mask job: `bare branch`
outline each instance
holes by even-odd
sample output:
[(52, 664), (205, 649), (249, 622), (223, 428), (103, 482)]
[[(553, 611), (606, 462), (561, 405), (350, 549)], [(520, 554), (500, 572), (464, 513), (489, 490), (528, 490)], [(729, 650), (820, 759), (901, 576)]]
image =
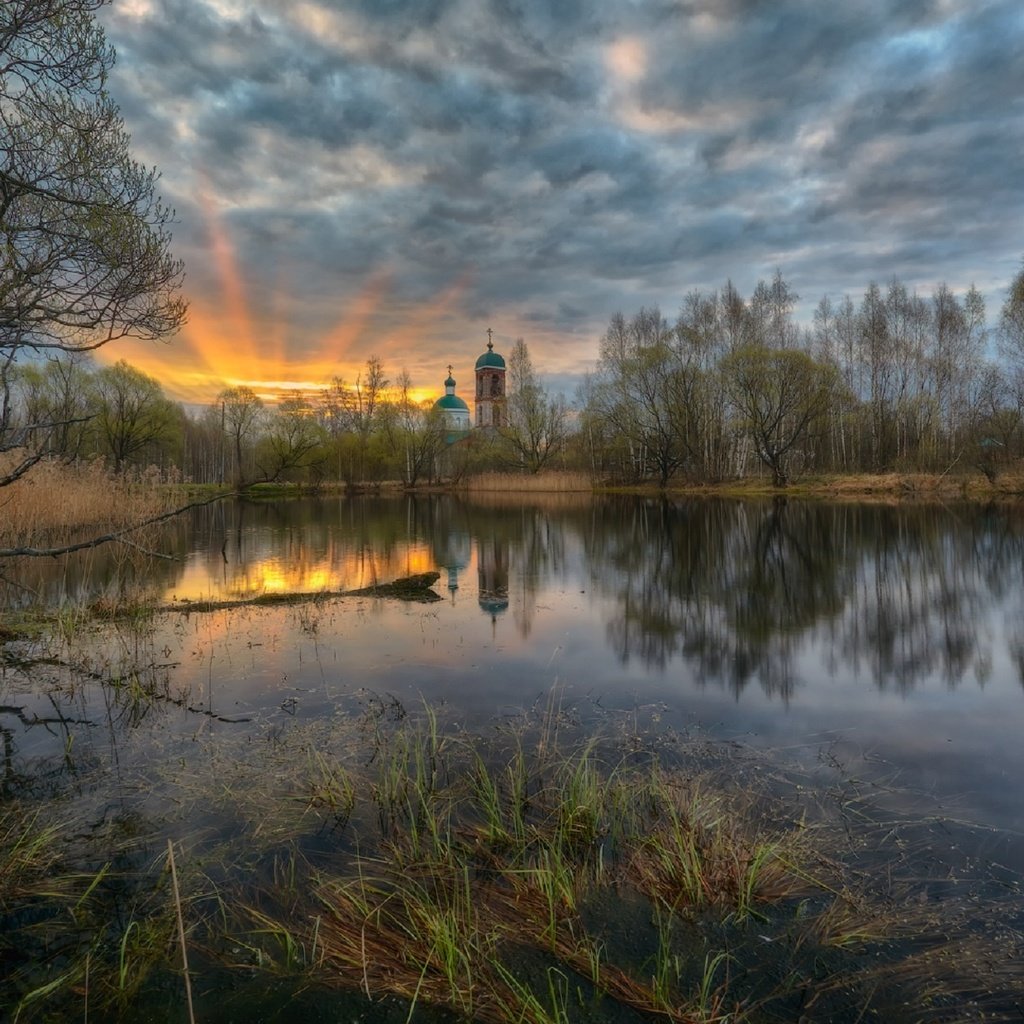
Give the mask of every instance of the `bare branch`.
[(238, 491), (230, 491), (199, 502), (193, 502), (162, 514), (141, 521), (123, 529), (91, 538), (77, 543), (51, 548), (37, 548), (27, 547), (0, 549), (0, 558), (35, 557), (57, 557), (83, 550), (98, 547), (108, 543), (122, 543), (158, 557), (167, 558), (172, 556), (155, 554), (126, 539), (129, 535), (142, 529), (170, 519), (192, 509), (207, 506), (227, 498), (240, 496)]

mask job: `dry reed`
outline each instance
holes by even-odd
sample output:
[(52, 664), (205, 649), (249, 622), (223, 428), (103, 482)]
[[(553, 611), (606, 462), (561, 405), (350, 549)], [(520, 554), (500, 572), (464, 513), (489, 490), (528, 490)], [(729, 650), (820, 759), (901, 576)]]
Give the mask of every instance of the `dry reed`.
[(471, 493), (482, 492), (541, 493), (592, 492), (592, 484), (589, 476), (581, 472), (561, 471), (549, 471), (536, 474), (489, 472), (467, 478), (464, 487)]
[[(24, 476), (0, 491), (0, 547), (7, 548), (41, 545), (64, 541), (86, 530), (117, 529), (159, 514), (168, 508), (168, 496), (159, 487), (154, 473), (145, 473), (140, 477), (114, 476), (100, 460), (74, 465), (48, 460), (38, 464)], [(14, 461), (9, 455), (6, 463), (0, 462), (0, 476)]]

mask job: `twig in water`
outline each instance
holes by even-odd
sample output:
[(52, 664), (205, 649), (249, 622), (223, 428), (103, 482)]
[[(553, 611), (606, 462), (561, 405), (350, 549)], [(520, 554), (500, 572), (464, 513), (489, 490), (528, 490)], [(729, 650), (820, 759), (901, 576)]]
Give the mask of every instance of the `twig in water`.
[(180, 944), (181, 948), (182, 962), (190, 1024), (195, 1024), (189, 969), (187, 959), (187, 951), (180, 897), (177, 878), (172, 840), (168, 839), (168, 860), (170, 865)]

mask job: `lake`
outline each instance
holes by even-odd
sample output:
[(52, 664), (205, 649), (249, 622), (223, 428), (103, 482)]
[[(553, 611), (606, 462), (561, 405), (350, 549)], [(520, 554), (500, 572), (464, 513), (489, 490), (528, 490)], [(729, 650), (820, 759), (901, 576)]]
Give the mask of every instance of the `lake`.
[[(70, 561), (23, 564), (5, 592), (8, 604), (155, 600), (169, 609), (143, 622), (114, 622), (103, 631), (72, 621), (73, 640), (55, 653), (17, 646), (4, 665), (0, 695), (5, 797), (75, 799), (76, 814), (93, 823), (142, 822), (151, 857), (165, 836), (180, 837), (180, 808), (187, 804), (194, 852), (230, 840), (234, 826), (201, 793), (182, 786), (181, 767), (206, 778), (231, 772), (254, 746), (286, 749), (334, 720), (439, 709), (446, 728), (477, 735), (552, 707), (577, 732), (643, 721), (644, 730), (783, 766), (826, 788), (838, 783), (869, 792), (886, 814), (927, 818), (931, 863), (982, 863), (1014, 887), (1024, 862), (1024, 517), (1019, 507), (670, 500), (569, 495), (475, 498), (431, 495), (224, 503), (196, 509), (145, 543), (173, 561), (99, 549)], [(255, 603), (264, 594), (352, 590), (431, 570), (439, 573), (435, 602), (413, 603), (350, 596), (285, 607)], [(160, 701), (111, 701), (109, 689), (89, 683), (129, 662), (136, 683)], [(188, 606), (204, 599), (233, 602), (229, 608), (197, 613)], [(116, 670), (118, 686), (129, 687), (129, 671)]]

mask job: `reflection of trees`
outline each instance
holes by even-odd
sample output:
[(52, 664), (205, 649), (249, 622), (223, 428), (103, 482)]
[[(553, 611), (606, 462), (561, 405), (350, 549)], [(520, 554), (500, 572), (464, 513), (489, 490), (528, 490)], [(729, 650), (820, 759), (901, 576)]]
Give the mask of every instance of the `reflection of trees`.
[(185, 699), (171, 696), (169, 666), (157, 661), (147, 639), (139, 636), (119, 651), (110, 634), (99, 633), (75, 640), (76, 652), (62, 644), (49, 651), (22, 656), (0, 647), (0, 733), (3, 749), (0, 771), (0, 795), (10, 798), (54, 796), (77, 784), (108, 759), (116, 764), (121, 740), (148, 719), (158, 716), (168, 703), (186, 707)]
[(806, 521), (800, 510), (785, 506), (695, 502), (678, 505), (665, 501), (636, 506), (629, 517), (606, 516), (605, 522), (621, 522), (622, 531), (600, 530), (591, 534), (591, 554), (599, 563), (606, 559), (620, 571), (606, 584), (615, 590), (622, 614), (608, 625), (609, 637), (623, 662), (639, 656), (646, 664), (664, 668), (673, 657), (681, 656), (693, 664), (699, 681), (722, 679), (738, 692), (753, 677), (770, 693), (787, 696), (793, 684), (792, 662), (799, 633), (822, 616), (833, 614), (841, 604), (835, 536), (821, 524)]
[(989, 621), (997, 605), (1003, 601), (1012, 580), (1019, 586), (1019, 569), (1024, 542), (1005, 517), (974, 508), (952, 515), (941, 509), (883, 509), (860, 515), (854, 542), (861, 553), (856, 592), (846, 615), (839, 648), (843, 657), (857, 665), (864, 660), (877, 686), (906, 691), (927, 675), (938, 674), (952, 687), (970, 673), (983, 682), (991, 671)]
[[(1024, 670), (1021, 575), (1024, 558), (1024, 517), (1005, 508), (939, 508), (623, 499), (564, 501), (432, 495), (228, 503), (201, 508), (163, 528), (147, 545), (179, 556), (176, 562), (129, 558), (124, 551), (100, 549), (59, 563), (31, 560), (15, 577), (13, 562), (3, 568), (18, 584), (9, 591), (10, 600), (77, 600), (211, 586), (236, 595), (270, 588), (300, 590), (360, 586), (433, 568), (450, 571), (455, 582), (476, 557), (478, 595), (507, 601), (519, 633), (529, 636), (544, 591), (580, 582), (615, 601), (607, 626), (607, 639), (623, 663), (635, 659), (659, 671), (683, 661), (701, 683), (719, 683), (738, 693), (753, 680), (768, 694), (786, 697), (798, 681), (802, 654), (812, 648), (827, 672), (849, 671), (870, 678), (879, 688), (904, 691), (933, 676), (952, 685), (972, 676), (983, 682), (991, 671), (991, 625), (997, 615), (1006, 615), (1011, 657)], [(465, 574), (460, 597), (473, 593)]]
[(737, 693), (753, 679), (770, 695), (788, 696), (796, 682), (795, 657), (811, 639), (824, 643), (833, 671), (840, 658), (858, 671), (866, 668), (877, 686), (904, 689), (937, 672), (952, 686), (971, 673), (983, 681), (991, 669), (985, 619), (1005, 593), (1024, 546), (1004, 517), (982, 510), (965, 510), (955, 517), (943, 509), (710, 502), (671, 503), (663, 501), (610, 504), (588, 532), (587, 548), (599, 585), (616, 597), (620, 612), (607, 626), (610, 641), (624, 662), (634, 657), (662, 670), (677, 656), (691, 664), (699, 681), (721, 681)]

